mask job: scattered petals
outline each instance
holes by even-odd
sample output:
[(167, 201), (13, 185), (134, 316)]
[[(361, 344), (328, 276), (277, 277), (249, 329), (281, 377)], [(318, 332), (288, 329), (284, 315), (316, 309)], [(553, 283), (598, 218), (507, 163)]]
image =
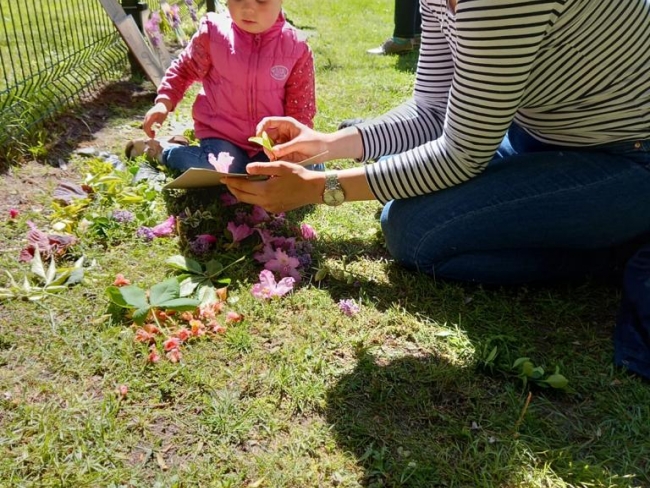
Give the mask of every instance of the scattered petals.
[(117, 393), (120, 398), (122, 399), (126, 398), (126, 397), (128, 393), (128, 386), (126, 385), (120, 385), (116, 390)]
[(115, 278), (113, 285), (119, 287), (126, 286), (131, 284), (131, 281), (125, 278), (123, 274), (119, 273), (118, 273)]
[(173, 234), (175, 229), (175, 216), (170, 216), (167, 220), (162, 223), (157, 225), (151, 229), (152, 232), (155, 237), (167, 237)]
[(227, 230), (231, 233), (233, 242), (234, 243), (240, 242), (254, 233), (254, 229), (245, 224), (238, 225), (233, 222), (229, 222), (227, 226)]
[(148, 356), (148, 361), (152, 363), (156, 363), (160, 361), (161, 357), (158, 351), (155, 347), (155, 346), (150, 347), (150, 352)]
[(170, 351), (174, 349), (178, 349), (181, 345), (181, 340), (177, 337), (171, 337), (164, 341), (163, 346), (165, 351)]
[(356, 303), (354, 299), (341, 299), (338, 304), (339, 308), (345, 315), (349, 316), (353, 316), (357, 314), (360, 309), (359, 305)]
[(179, 363), (182, 357), (182, 354), (179, 348), (174, 348), (167, 351), (166, 356), (172, 363)]
[(228, 311), (226, 315), (226, 322), (229, 323), (237, 323), (243, 321), (244, 317), (243, 315), (233, 311)]
[(16, 209), (15, 208), (11, 208), (9, 211), (9, 218), (12, 219), (16, 219), (19, 215), (20, 212)]
[(261, 271), (259, 276), (260, 282), (253, 285), (251, 292), (252, 292), (253, 296), (259, 299), (270, 299), (276, 297), (281, 297), (290, 292), (293, 288), (295, 281), (292, 277), (286, 277), (276, 283), (275, 277), (271, 271), (266, 269)]

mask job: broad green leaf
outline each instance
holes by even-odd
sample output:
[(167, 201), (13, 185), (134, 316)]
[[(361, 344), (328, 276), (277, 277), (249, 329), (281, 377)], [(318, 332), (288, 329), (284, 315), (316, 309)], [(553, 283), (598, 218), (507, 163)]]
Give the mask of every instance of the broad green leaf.
[(211, 280), (217, 277), (223, 272), (224, 268), (222, 264), (217, 260), (213, 259), (206, 264), (206, 274)]
[(135, 322), (139, 325), (142, 325), (148, 316), (150, 309), (149, 305), (144, 307), (138, 308), (138, 309), (134, 311), (132, 317), (134, 321)]
[(196, 274), (202, 274), (203, 270), (201, 264), (196, 261), (181, 255), (176, 255), (167, 259), (165, 262), (171, 267), (178, 270), (190, 272)]
[(128, 307), (131, 308), (139, 308), (148, 307), (145, 291), (138, 287), (134, 285), (130, 285), (124, 287), (118, 288)]
[(211, 283), (205, 277), (201, 276), (190, 276), (180, 282), (180, 288), (179, 297), (186, 297), (191, 295), (198, 286), (202, 283)]
[(200, 305), (200, 301), (195, 299), (185, 298), (175, 298), (160, 304), (159, 307), (165, 309), (170, 309), (180, 311), (189, 310), (193, 310)]
[(130, 305), (126, 301), (124, 297), (121, 292), (120, 288), (116, 286), (110, 286), (106, 288), (106, 292), (111, 302), (120, 307), (125, 308), (130, 308)]
[(201, 304), (205, 304), (217, 302), (216, 289), (212, 285), (207, 282), (208, 284), (199, 287), (197, 294), (198, 299)]
[(173, 277), (151, 287), (149, 301), (153, 307), (159, 307), (169, 300), (179, 297), (180, 287), (177, 279)]

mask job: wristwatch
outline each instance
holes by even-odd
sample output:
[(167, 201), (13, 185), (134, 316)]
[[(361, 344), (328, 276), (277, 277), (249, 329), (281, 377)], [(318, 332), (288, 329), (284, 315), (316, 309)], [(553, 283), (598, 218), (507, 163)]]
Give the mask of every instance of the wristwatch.
[(345, 201), (345, 194), (341, 185), (335, 172), (326, 172), (325, 174), (326, 178), (324, 191), (322, 196), (323, 202), (329, 206), (337, 206), (341, 204)]

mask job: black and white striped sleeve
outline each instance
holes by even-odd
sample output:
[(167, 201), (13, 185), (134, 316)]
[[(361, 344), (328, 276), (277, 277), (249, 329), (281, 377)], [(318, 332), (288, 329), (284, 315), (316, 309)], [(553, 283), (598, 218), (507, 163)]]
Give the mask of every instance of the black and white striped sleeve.
[(392, 154), (382, 162), (366, 165), (366, 175), (373, 194), (382, 202), (429, 193), (461, 183), (480, 173), (493, 156), (521, 103), (534, 61), (546, 34), (558, 17), (564, 1), (517, 0), (459, 0), (456, 15), (447, 10), (445, 0), (422, 0), (423, 35), (413, 100), (369, 124), (359, 126), (364, 148), (364, 160)]

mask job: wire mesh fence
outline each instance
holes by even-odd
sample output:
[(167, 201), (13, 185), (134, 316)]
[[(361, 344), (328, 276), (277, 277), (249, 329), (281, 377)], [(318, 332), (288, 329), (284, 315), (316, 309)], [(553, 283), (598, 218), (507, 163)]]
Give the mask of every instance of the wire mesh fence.
[[(100, 86), (112, 80), (119, 80), (128, 74), (129, 66), (126, 46), (98, 0), (0, 0), (0, 154), (5, 155), (11, 146), (19, 145), (36, 128), (46, 119), (77, 102), (85, 95), (91, 96)], [(179, 5), (185, 15), (189, 14), (190, 5), (205, 10), (206, 1), (173, 0), (168, 3)], [(163, 0), (150, 0), (149, 10), (159, 9)]]

